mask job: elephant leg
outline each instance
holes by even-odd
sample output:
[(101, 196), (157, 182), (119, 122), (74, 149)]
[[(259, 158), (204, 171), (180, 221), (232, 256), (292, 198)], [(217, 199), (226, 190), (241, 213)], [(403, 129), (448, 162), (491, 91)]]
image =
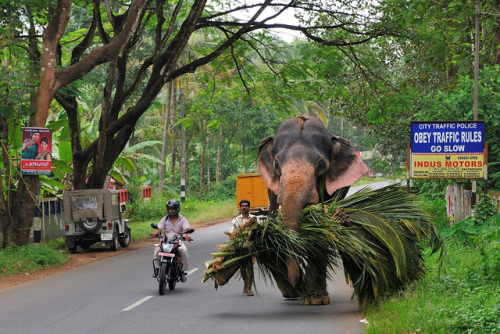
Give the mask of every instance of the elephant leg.
[(278, 288), (282, 294), (283, 298), (290, 299), (295, 299), (299, 298), (298, 294), (294, 291), (296, 290), (287, 282), (277, 281), (276, 282)]
[(241, 268), (241, 275), (243, 279), (244, 283), (244, 290), (247, 291), (251, 291), (252, 289), (253, 282), (254, 276), (253, 264), (251, 261), (249, 264)]
[(271, 273), (278, 288), (282, 294), (284, 298), (289, 299), (296, 299), (300, 297), (296, 291), (296, 287), (295, 289), (286, 278), (274, 272)]
[(330, 298), (327, 291), (326, 276), (327, 267), (326, 264), (318, 263), (313, 262), (309, 263), (306, 269), (306, 275), (305, 279), (306, 289), (307, 295), (300, 299), (303, 305), (328, 305), (330, 302)]

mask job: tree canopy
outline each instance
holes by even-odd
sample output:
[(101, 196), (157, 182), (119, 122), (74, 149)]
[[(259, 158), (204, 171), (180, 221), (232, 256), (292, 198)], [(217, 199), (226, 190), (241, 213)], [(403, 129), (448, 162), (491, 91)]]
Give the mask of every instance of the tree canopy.
[[(409, 131), (408, 121), (418, 119), (468, 119), (471, 110), (470, 87), (475, 7), (469, 3), (421, 0), (411, 2), (395, 0), (352, 2), (344, 0), (300, 1), (208, 1), (204, 0), (180, 1), (151, 0), (113, 1), (27, 0), (20, 3), (8, 0), (0, 5), (1, 52), (0, 65), (2, 111), (0, 117), (0, 133), (2, 145), (2, 185), (0, 213), (4, 235), (18, 235), (11, 242), (26, 243), (39, 187), (39, 177), (18, 175), (20, 127), (25, 126), (50, 126), (57, 136), (56, 157), (53, 161), (56, 179), (76, 189), (102, 187), (107, 173), (143, 168), (156, 175), (159, 166), (170, 164), (172, 180), (179, 161), (179, 137), (184, 133), (188, 165), (200, 171), (196, 178), (188, 167), (192, 182), (200, 187), (214, 177), (222, 179), (238, 171), (252, 170), (259, 139), (271, 134), (283, 118), (306, 111), (330, 120), (330, 128), (355, 138), (359, 149), (376, 147), (403, 159)], [(498, 110), (499, 20), (498, 0), (481, 0), (481, 87), (480, 116), (496, 128)], [(291, 31), (304, 37), (291, 42), (282, 39), (283, 31)], [(500, 148), (493, 144), (490, 153), (497, 162)], [(492, 130), (490, 143), (499, 136)], [(52, 179), (42, 178), (44, 185)]]

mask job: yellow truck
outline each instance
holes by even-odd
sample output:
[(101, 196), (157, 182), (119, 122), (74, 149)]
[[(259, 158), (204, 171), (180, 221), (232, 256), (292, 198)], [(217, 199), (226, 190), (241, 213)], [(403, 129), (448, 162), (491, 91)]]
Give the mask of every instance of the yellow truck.
[(269, 205), (267, 189), (258, 173), (253, 173), (249, 174), (243, 174), (237, 176), (236, 187), (236, 205), (239, 210), (239, 202), (243, 199), (250, 200), (250, 212), (255, 215), (259, 215), (259, 216), (268, 214)]

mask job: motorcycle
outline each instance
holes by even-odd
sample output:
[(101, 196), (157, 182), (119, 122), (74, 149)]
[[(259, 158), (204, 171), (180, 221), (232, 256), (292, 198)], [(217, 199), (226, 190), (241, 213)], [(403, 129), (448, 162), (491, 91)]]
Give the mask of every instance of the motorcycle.
[[(157, 276), (157, 280), (159, 284), (159, 294), (164, 296), (166, 289), (167, 283), (169, 290), (174, 290), (177, 282), (181, 282), (181, 275), (183, 272), (183, 264), (181, 260), (179, 249), (181, 242), (185, 240), (185, 234), (194, 232), (194, 228), (190, 228), (181, 236), (169, 234), (161, 234), (157, 235), (160, 239), (158, 246), (160, 249), (158, 253), (159, 258), (153, 260), (153, 267), (156, 261), (158, 262), (159, 271)], [(158, 228), (157, 224), (152, 223), (151, 227), (155, 229)]]

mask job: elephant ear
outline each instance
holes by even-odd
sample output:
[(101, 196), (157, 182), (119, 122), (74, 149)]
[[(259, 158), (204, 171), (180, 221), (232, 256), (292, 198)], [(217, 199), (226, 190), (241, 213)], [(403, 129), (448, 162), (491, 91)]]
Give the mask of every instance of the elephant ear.
[(368, 169), (351, 145), (349, 141), (338, 136), (332, 136), (331, 140), (333, 153), (331, 157), (329, 170), (327, 174), (326, 185), (326, 189), (329, 195), (331, 195), (337, 190), (351, 185), (368, 172)]
[(277, 195), (279, 190), (279, 177), (278, 173), (274, 170), (274, 162), (275, 156), (273, 146), (274, 137), (270, 136), (263, 139), (259, 142), (258, 160), (259, 173), (266, 187), (272, 191)]

